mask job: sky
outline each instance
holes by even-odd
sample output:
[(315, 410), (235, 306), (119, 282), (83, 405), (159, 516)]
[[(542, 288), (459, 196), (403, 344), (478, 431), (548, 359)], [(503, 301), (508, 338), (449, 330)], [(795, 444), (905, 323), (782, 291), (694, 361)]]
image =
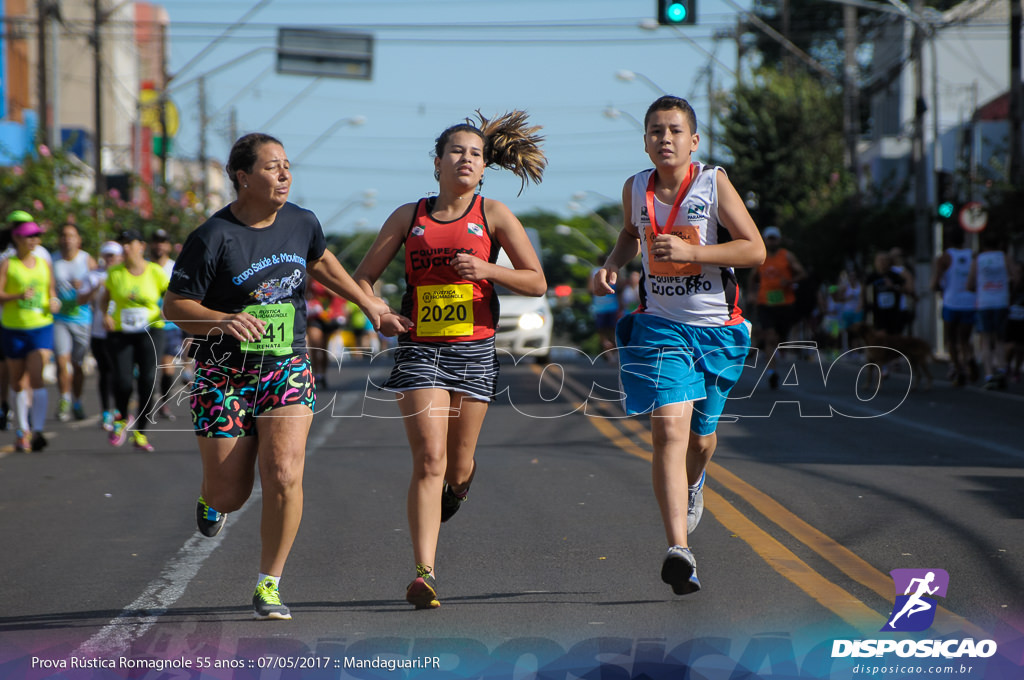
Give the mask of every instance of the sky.
[[(377, 229), (394, 209), (436, 190), (431, 153), (438, 133), (480, 109), (488, 118), (516, 108), (528, 111), (531, 121), (542, 126), (549, 165), (541, 185), (528, 185), (519, 196), (520, 181), (507, 171), (492, 168), (485, 175), (483, 195), (506, 203), (517, 214), (539, 209), (569, 217), (617, 200), (626, 177), (648, 166), (639, 122), (651, 102), (664, 91), (687, 98), (695, 107), (705, 152), (708, 142), (708, 74), (716, 89), (728, 89), (735, 79), (737, 7), (749, 7), (750, 0), (698, 0), (698, 26), (651, 28), (658, 1), (652, 0), (163, 0), (170, 17), (169, 50), (170, 93), (182, 121), (174, 143), (176, 156), (196, 158), (200, 142), (198, 75), (206, 76), (207, 155), (223, 164), (230, 148), (232, 109), (238, 134), (260, 130), (281, 139), (293, 164), (292, 201), (315, 212), (328, 234)], [(310, 78), (275, 72), (278, 27), (318, 27), (374, 35), (372, 79)], [(618, 76), (620, 71), (636, 74), (631, 81)]]

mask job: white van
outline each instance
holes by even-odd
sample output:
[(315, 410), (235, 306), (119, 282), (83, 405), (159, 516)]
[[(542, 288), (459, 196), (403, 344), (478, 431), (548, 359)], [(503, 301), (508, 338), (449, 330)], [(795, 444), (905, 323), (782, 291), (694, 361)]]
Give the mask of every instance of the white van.
[[(550, 356), (553, 322), (553, 311), (546, 296), (535, 297), (519, 295), (499, 285), (494, 285), (500, 307), (500, 315), (495, 338), (496, 347), (500, 350), (504, 350), (516, 358), (525, 357), (533, 358), (539, 363), (546, 363)], [(526, 228), (527, 233), (538, 256), (541, 257), (539, 236), (534, 228)], [(512, 268), (511, 262), (504, 250), (500, 250), (496, 261), (498, 265)]]

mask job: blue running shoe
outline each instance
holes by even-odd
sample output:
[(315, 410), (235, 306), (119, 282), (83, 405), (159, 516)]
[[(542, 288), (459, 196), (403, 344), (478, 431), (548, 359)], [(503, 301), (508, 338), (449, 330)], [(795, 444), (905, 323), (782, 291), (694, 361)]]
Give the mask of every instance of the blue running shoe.
[(220, 532), (224, 525), (226, 514), (218, 511), (207, 505), (202, 496), (200, 496), (197, 503), (196, 512), (197, 525), (198, 529), (204, 536), (211, 537), (215, 536)]

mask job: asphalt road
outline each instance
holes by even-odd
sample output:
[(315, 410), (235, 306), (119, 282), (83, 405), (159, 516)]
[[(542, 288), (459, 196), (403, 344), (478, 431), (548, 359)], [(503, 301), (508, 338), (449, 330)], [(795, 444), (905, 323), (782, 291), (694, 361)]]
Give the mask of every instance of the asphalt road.
[[(776, 678), (802, 670), (807, 677), (853, 677), (826, 657), (834, 639), (878, 638), (894, 604), (893, 568), (944, 569), (951, 579), (928, 637), (995, 638), (1001, 649), (984, 678), (1020, 671), (1024, 607), (1023, 390), (955, 389), (940, 379), (929, 392), (907, 392), (907, 375), (895, 375), (877, 393), (857, 387), (857, 363), (847, 356), (834, 365), (801, 351), (781, 390), (771, 391), (756, 366), (747, 370), (729, 405), (734, 420), (719, 427), (719, 448), (709, 473), (704, 520), (691, 537), (703, 590), (678, 598), (658, 578), (665, 541), (650, 484), (650, 441), (645, 420), (621, 418), (615, 402), (616, 371), (562, 351), (551, 366), (503, 364), (504, 394), (492, 405), (478, 449), (478, 473), (468, 502), (442, 530), (437, 566), (442, 608), (415, 612), (402, 599), (412, 571), (405, 508), (409, 455), (397, 409), (373, 385), (386, 375), (389, 362), (347, 361), (322, 392), (308, 448), (303, 524), (280, 587), (294, 617), (291, 622), (254, 622), (249, 607), (258, 561), (258, 493), (213, 540), (196, 534), (193, 514), (201, 471), (184, 404), (175, 405), (176, 423), (159, 422), (150, 433), (156, 453), (110, 448), (96, 422), (48, 423), (52, 446), (37, 454), (0, 453), (0, 520), (5, 547), (0, 556), (0, 678), (85, 677), (528, 677), (577, 677), (596, 667), (607, 677), (638, 677), (639, 669), (702, 669), (706, 677), (729, 677), (738, 667)], [(156, 658), (192, 664), (164, 674), (144, 665)], [(72, 659), (110, 660), (117, 668), (74, 670)], [(381, 659), (399, 659), (398, 675), (379, 665)], [(421, 669), (400, 666), (413, 659), (429, 659)]]

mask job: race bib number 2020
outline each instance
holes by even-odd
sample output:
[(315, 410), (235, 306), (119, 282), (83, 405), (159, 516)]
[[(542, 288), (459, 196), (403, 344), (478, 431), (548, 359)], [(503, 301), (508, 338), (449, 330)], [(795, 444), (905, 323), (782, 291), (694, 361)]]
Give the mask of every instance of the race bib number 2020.
[(468, 336), (472, 335), (474, 326), (473, 305), (473, 284), (441, 284), (416, 286), (416, 334), (422, 337), (432, 336), (437, 337)]

